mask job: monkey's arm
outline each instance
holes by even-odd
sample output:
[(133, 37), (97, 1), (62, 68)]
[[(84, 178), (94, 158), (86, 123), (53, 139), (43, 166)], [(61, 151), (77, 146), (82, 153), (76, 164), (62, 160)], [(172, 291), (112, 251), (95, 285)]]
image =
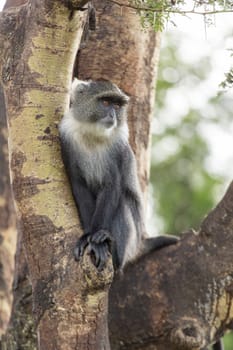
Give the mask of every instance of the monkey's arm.
[(91, 254), (93, 262), (98, 269), (102, 270), (106, 264), (110, 250), (112, 253), (112, 248), (114, 239), (113, 234), (111, 229), (112, 221), (118, 206), (120, 195), (120, 182), (119, 177), (117, 171), (116, 173), (108, 174), (108, 179), (104, 182), (102, 186), (98, 191), (96, 200), (95, 209), (90, 222), (90, 229), (89, 233), (83, 235), (78, 242), (75, 249), (75, 254), (76, 260), (80, 260), (80, 259), (83, 254), (85, 249), (87, 248)]
[(86, 248), (87, 248), (92, 258), (93, 262), (100, 272), (104, 268), (108, 259), (109, 253), (112, 252), (112, 244), (113, 240), (112, 233), (110, 229), (111, 220), (113, 220), (113, 216), (115, 211), (118, 200), (118, 195), (116, 191), (108, 186), (102, 188), (100, 192), (98, 193), (94, 212), (92, 216), (89, 221), (89, 232), (86, 232), (78, 241), (74, 252), (76, 260), (79, 261), (83, 254)]
[(82, 178), (80, 169), (79, 169), (77, 161), (71, 158), (72, 152), (69, 146), (69, 142), (68, 144), (61, 135), (61, 149), (63, 161), (71, 186), (73, 196), (79, 213), (80, 220), (85, 234), (90, 231), (91, 220), (95, 209), (95, 200), (92, 193), (88, 188), (84, 179)]
[(104, 267), (107, 260), (110, 249), (111, 244), (111, 240), (109, 235), (107, 231), (100, 230), (96, 233), (92, 231), (92, 218), (94, 214), (95, 210), (95, 201), (92, 194), (89, 190), (84, 181), (78, 176), (70, 177), (71, 182), (72, 190), (75, 201), (79, 212), (80, 218), (84, 233), (80, 238), (77, 243), (74, 251), (74, 255), (77, 261), (82, 257), (86, 248), (87, 248), (92, 257), (93, 262), (100, 271)]
[(91, 232), (94, 233), (102, 229), (110, 231), (112, 223), (113, 218), (119, 203), (120, 195), (120, 182), (118, 174), (116, 169), (116, 172), (113, 178), (112, 174), (106, 183), (105, 183), (99, 191), (97, 197), (95, 210), (92, 218), (91, 225)]
[(85, 183), (85, 182), (79, 175), (75, 174), (75, 175), (71, 173), (69, 176), (71, 184), (73, 196), (79, 213), (80, 219), (84, 233), (88, 233), (91, 232), (91, 222), (93, 214), (95, 210), (95, 200), (92, 194)]
[(103, 269), (103, 261), (106, 261), (109, 250), (109, 245), (105, 242), (102, 243), (101, 246), (90, 241), (92, 235), (91, 232), (91, 225), (92, 219), (95, 209), (95, 199), (82, 176), (77, 162), (69, 156), (72, 154), (65, 140), (61, 136), (61, 145), (62, 157), (71, 186), (72, 192), (79, 214), (80, 220), (84, 233), (80, 238), (77, 243), (74, 251), (74, 255), (77, 261), (80, 259), (83, 254), (85, 249), (88, 247), (90, 253), (93, 252), (95, 258), (94, 263), (98, 269)]

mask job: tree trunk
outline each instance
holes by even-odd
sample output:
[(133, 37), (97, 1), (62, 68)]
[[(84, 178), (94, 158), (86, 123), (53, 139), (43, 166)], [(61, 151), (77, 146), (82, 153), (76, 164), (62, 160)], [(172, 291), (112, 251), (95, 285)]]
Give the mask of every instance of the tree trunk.
[[(103, 274), (97, 273), (90, 261), (89, 256), (85, 255), (82, 264), (78, 266), (73, 257), (73, 249), (78, 236), (81, 232), (76, 209), (72, 199), (71, 192), (64, 171), (60, 155), (57, 125), (68, 104), (68, 90), (72, 75), (73, 64), (79, 44), (86, 15), (86, 11), (73, 11), (77, 7), (86, 5), (84, 1), (69, 1), (69, 7), (61, 1), (32, 1), (18, 8), (9, 9), (1, 14), (2, 77), (8, 106), (10, 155), (14, 194), (17, 205), (17, 210), (22, 236), (22, 242), (26, 255), (32, 287), (33, 312), (37, 330), (39, 349), (108, 349), (107, 314), (107, 301), (109, 285), (113, 274), (111, 261)], [(20, 345), (11, 336), (2, 342), (3, 349), (34, 349), (33, 339)], [(25, 328), (33, 329), (32, 320), (27, 318)], [(16, 286), (22, 285), (26, 278), (21, 280), (16, 280)], [(25, 300), (27, 287), (21, 297)], [(20, 290), (17, 298), (20, 302)], [(14, 316), (17, 316), (16, 308)], [(14, 318), (10, 325), (14, 324)]]
[[(130, 266), (122, 277), (116, 279), (111, 289), (109, 305), (110, 335), (112, 349), (154, 349), (156, 344), (158, 349), (199, 349), (215, 341), (228, 327), (226, 323), (222, 323), (217, 308), (213, 314), (214, 303), (221, 300), (222, 295), (221, 287), (224, 277), (218, 279), (218, 286), (215, 288), (215, 277), (219, 276), (218, 271), (210, 273), (203, 270), (203, 262), (194, 253), (203, 234), (199, 236), (187, 235), (177, 247), (170, 247), (152, 255), (138, 264)], [(89, 38), (79, 52), (75, 69), (75, 75), (82, 79), (109, 79), (116, 83), (131, 96), (131, 103), (129, 111), (130, 141), (138, 159), (139, 175), (143, 191), (147, 189), (148, 179), (148, 162), (150, 151), (149, 145), (151, 113), (153, 106), (154, 90), (157, 64), (159, 47), (159, 36), (155, 33), (142, 31), (134, 12), (126, 8), (114, 5), (110, 2), (94, 1), (97, 12), (97, 30), (90, 34)], [(199, 275), (196, 279), (194, 287), (190, 280), (195, 272), (193, 267), (196, 267)], [(216, 248), (211, 252), (210, 267), (215, 257)], [(222, 306), (223, 314), (227, 309), (227, 305)], [(203, 295), (198, 292), (203, 285)], [(215, 318), (215, 329), (211, 322)], [(183, 261), (184, 251), (187, 258)], [(160, 267), (160, 261), (163, 257), (163, 262)], [(207, 299), (214, 294), (215, 298)], [(192, 244), (194, 252), (190, 252)], [(189, 262), (193, 253), (193, 260)], [(169, 274), (173, 274), (172, 280)], [(211, 314), (212, 318), (207, 317)]]
[[(24, 349), (28, 348), (29, 337), (33, 342), (35, 338), (31, 328), (27, 326), (31, 323), (33, 328), (31, 293), (31, 286), (28, 278), (26, 261), (22, 246), (21, 235), (18, 236), (18, 247), (15, 262), (16, 270), (14, 270), (14, 257), (16, 249), (16, 234), (17, 236), (15, 211), (13, 205), (13, 201), (10, 181), (9, 166), (7, 139), (7, 117), (4, 92), (3, 86), (1, 86), (0, 103), (1, 112), (0, 115), (1, 145), (0, 149), (4, 150), (0, 159), (1, 173), (0, 181), (3, 185), (5, 196), (5, 210), (0, 210), (0, 226), (5, 225), (8, 243), (6, 247), (3, 240), (3, 244), (0, 250), (0, 265), (2, 267), (0, 279), (2, 284), (0, 288), (3, 292), (3, 297), (0, 303), (1, 307), (0, 312), (0, 336), (5, 333), (10, 315), (12, 314), (11, 323), (8, 329), (8, 342), (5, 347), (10, 350), (15, 339), (18, 345), (21, 344)], [(7, 0), (3, 8), (6, 9), (12, 6), (15, 7), (24, 4), (28, 0)], [(13, 289), (14, 303), (12, 311), (12, 280), (15, 273), (15, 279)], [(3, 45), (1, 52), (4, 50), (4, 41), (2, 40), (1, 45)], [(29, 348), (33, 349), (31, 342)], [(7, 309), (5, 306), (7, 302)], [(2, 220), (2, 214), (4, 217)]]
[[(18, 349), (29, 350), (36, 349), (35, 328), (38, 334), (39, 349), (89, 349), (108, 349), (107, 308), (108, 291), (113, 272), (111, 262), (103, 273), (97, 273), (87, 254), (79, 265), (73, 261), (73, 250), (77, 237), (81, 233), (76, 211), (60, 157), (57, 124), (68, 105), (68, 90), (72, 74), (72, 69), (87, 11), (72, 11), (72, 5), (84, 7), (85, 1), (44, 1), (30, 3), (2, 14), (0, 25), (5, 37), (0, 38), (3, 77), (10, 124), (10, 144), (11, 166), (15, 196), (20, 220), (22, 239), (17, 250), (20, 263), (15, 282), (15, 298), (10, 331), (2, 343), (2, 349), (13, 350)], [(116, 278), (111, 290), (109, 305), (109, 321), (112, 349), (178, 349), (201, 349), (219, 337), (221, 333), (232, 326), (232, 265), (231, 250), (233, 185), (221, 203), (202, 224), (199, 235), (190, 233), (183, 237), (180, 243), (152, 254), (127, 268), (124, 275)], [(137, 14), (130, 9), (99, 0), (93, 2), (97, 12), (97, 31), (84, 35), (75, 66), (75, 75), (82, 79), (108, 79), (118, 84), (132, 98), (129, 112), (130, 140), (137, 157), (140, 180), (144, 194), (147, 188), (150, 144), (150, 120), (154, 97), (154, 91), (159, 43), (159, 37), (154, 32), (142, 32)], [(26, 254), (32, 288), (32, 297), (27, 277), (27, 265), (22, 251)], [(33, 303), (34, 324), (31, 313), (31, 303)]]
[[(160, 43), (160, 34), (156, 33), (152, 30), (144, 31), (141, 26), (139, 17), (136, 11), (123, 6), (121, 7), (108, 1), (95, 0), (93, 3), (96, 10), (97, 18), (97, 30), (89, 33), (88, 41), (84, 42), (78, 54), (74, 73), (81, 79), (91, 79), (95, 80), (102, 79), (110, 80), (118, 85), (130, 96), (131, 100), (128, 113), (128, 122), (130, 130), (130, 141), (138, 161), (138, 173), (143, 193), (146, 193), (149, 177), (150, 155), (150, 130), (152, 113), (154, 104), (156, 77), (158, 63)], [(125, 0), (121, 4), (128, 4)]]
[[(155, 59), (155, 52), (153, 48), (155, 48), (156, 40), (156, 36), (154, 33), (146, 34), (141, 33), (140, 29), (140, 25), (138, 17), (135, 13), (133, 15), (127, 12), (127, 16), (122, 17), (122, 26), (126, 24), (129, 16), (130, 22), (134, 29), (137, 29), (137, 32), (144, 36), (142, 38), (145, 42), (145, 47), (140, 54), (138, 50), (137, 41), (133, 37), (133, 32), (131, 29), (131, 41), (132, 45), (127, 48), (127, 41), (124, 35), (127, 35), (127, 30), (125, 30), (121, 40), (126, 42), (123, 49), (123, 52), (127, 52), (130, 60), (135, 53), (135, 63), (138, 67), (137, 71), (140, 76), (137, 79), (141, 78), (146, 84), (147, 90), (146, 88), (145, 93), (140, 93), (140, 101), (134, 102), (140, 106), (139, 102), (143, 102), (146, 98), (144, 94), (150, 95), (153, 102), (153, 94), (150, 90), (150, 85), (154, 86), (155, 75), (153, 74), (155, 69), (156, 65), (153, 64)], [(22, 306), (26, 303), (30, 304), (30, 299), (28, 295), (30, 289), (30, 285), (28, 283), (28, 279), (26, 276), (26, 267), (24, 259), (21, 259), (21, 263), (19, 264), (21, 267), (19, 270), (19, 278), (16, 278), (15, 288), (16, 288), (15, 296), (15, 300), (13, 312), (11, 322), (11, 327), (10, 332), (7, 333), (12, 335), (8, 337), (8, 344), (12, 345), (16, 339), (21, 344), (22, 348), (28, 348), (33, 347), (34, 336), (31, 337), (31, 341), (29, 342), (27, 336), (25, 339), (25, 333), (29, 333), (28, 334), (29, 339), (31, 333), (33, 336), (33, 322), (30, 316), (30, 307), (25, 311), (29, 310), (27, 316), (27, 312), (23, 314), (19, 311), (23, 311)], [(27, 218), (27, 211), (25, 217), (22, 221), (23, 225), (23, 230), (24, 236), (30, 229), (33, 222), (31, 219), (34, 219), (31, 214), (28, 220)], [(148, 140), (149, 130), (148, 128), (149, 122), (147, 122), (147, 127), (145, 128), (146, 136), (144, 132), (141, 133), (141, 142), (143, 145), (143, 149), (146, 153), (146, 149), (145, 145), (148, 145)], [(32, 252), (33, 253), (30, 259), (34, 262), (38, 260), (41, 252), (36, 252), (36, 260), (32, 249), (32, 245), (30, 241), (29, 251), (27, 247), (27, 242), (25, 242), (26, 248), (26, 254), (30, 256)], [(148, 67), (146, 76), (143, 75), (143, 64), (142, 58), (144, 55), (146, 60), (147, 59), (151, 60), (151, 65)], [(20, 189), (22, 185), (21, 185), (25, 180), (25, 173), (23, 182), (20, 177), (16, 176), (16, 180), (14, 180), (15, 185), (14, 187), (16, 191), (23, 192)], [(143, 179), (144, 189), (148, 178), (148, 169), (143, 170)], [(137, 95), (136, 84), (133, 88), (129, 86), (128, 93), (134, 94), (135, 100)], [(145, 52), (149, 48), (150, 44), (149, 42), (150, 38), (152, 41), (151, 43), (153, 47), (150, 52), (150, 58), (146, 58)], [(151, 110), (150, 104), (141, 104), (143, 107), (145, 115)], [(44, 183), (41, 183), (41, 173), (39, 177), (40, 179), (37, 184), (38, 178), (35, 185), (37, 191), (39, 185), (43, 185), (43, 189), (48, 184)], [(39, 120), (45, 116), (41, 112), (37, 114), (34, 111), (36, 120)], [(122, 56), (122, 64), (125, 63), (124, 55), (119, 52), (117, 54), (119, 61)], [(23, 199), (20, 194), (25, 194), (23, 193), (19, 193), (19, 197), (15, 199), (17, 199), (20, 204)], [(114, 5), (114, 10), (119, 16), (119, 8)], [(52, 138), (48, 136), (43, 136), (43, 140), (47, 141)], [(29, 181), (31, 186), (34, 181), (27, 179), (27, 187)], [(39, 272), (34, 273), (34, 272), (30, 266), (30, 274), (35, 274)], [(106, 338), (108, 332), (104, 332), (102, 337)], [(31, 45), (29, 43), (23, 43), (24, 47)], [(21, 144), (23, 143), (22, 138), (21, 140), (16, 142)], [(22, 159), (20, 160), (20, 164), (22, 161), (26, 163), (26, 160)], [(25, 61), (29, 61), (29, 57), (26, 57)], [(18, 170), (13, 168), (14, 174)], [(129, 67), (129, 71), (131, 70), (132, 75), (132, 67)], [(20, 152), (20, 158), (24, 156)], [(16, 161), (16, 167), (18, 167), (18, 161)], [(34, 197), (38, 193), (32, 193)], [(26, 327), (22, 327), (22, 323), (26, 325)], [(139, 58), (140, 64), (136, 63)], [(34, 166), (31, 165), (35, 174)], [(117, 24), (115, 21), (115, 26), (117, 29)], [(125, 29), (130, 29), (127, 25)], [(46, 127), (44, 131), (49, 131)], [(36, 290), (33, 294), (38, 294)], [(71, 78), (66, 76), (65, 78), (67, 79)], [(15, 158), (18, 159), (18, 153)], [(35, 154), (32, 160), (36, 158)], [(107, 17), (111, 18), (111, 14)], [(102, 66), (106, 63), (102, 62)], [(107, 77), (103, 75), (103, 79)], [(109, 75), (109, 79), (113, 78)], [(34, 244), (38, 247), (38, 243)], [(51, 140), (55, 143), (56, 140)], [(22, 255), (18, 254), (19, 258)], [(103, 31), (103, 27), (100, 29)], [(141, 48), (144, 45), (140, 45)], [(40, 61), (39, 57), (37, 61)], [(114, 81), (118, 83), (120, 81)], [(132, 134), (132, 140), (133, 138), (133, 132)], [(25, 154), (25, 150), (22, 152)], [(33, 175), (34, 179), (35, 177), (34, 173)], [(106, 348), (107, 346), (107, 340), (106, 342)], [(28, 163), (28, 168), (30, 166)], [(25, 16), (28, 17), (28, 14)], [(35, 160), (38, 162), (38, 159)], [(25, 196), (28, 198), (28, 195)], [(68, 199), (71, 202), (70, 198)], [(99, 6), (101, 8), (100, 3)], [(33, 39), (29, 39), (29, 41)], [(26, 239), (23, 240), (27, 240), (27, 236)], [(30, 239), (32, 241), (31, 236)], [(94, 346), (96, 347), (96, 343)], [(22, 16), (22, 14), (19, 15)], [(23, 115), (23, 113), (20, 114)], [(94, 309), (93, 312), (94, 315)]]
[(14, 255), (16, 247), (16, 224), (11, 191), (9, 173), (7, 143), (7, 128), (6, 109), (4, 93), (2, 86), (0, 82), (0, 170), (1, 174), (0, 179), (0, 338), (6, 329), (10, 316), (12, 301), (12, 286), (14, 263)]

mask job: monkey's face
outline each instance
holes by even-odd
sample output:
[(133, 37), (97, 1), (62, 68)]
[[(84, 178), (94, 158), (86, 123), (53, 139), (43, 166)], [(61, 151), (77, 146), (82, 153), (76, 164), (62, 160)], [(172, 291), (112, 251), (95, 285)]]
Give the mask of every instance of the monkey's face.
[(101, 130), (109, 132), (125, 124), (127, 116), (126, 109), (129, 98), (115, 85), (109, 82), (87, 82), (76, 85), (72, 94), (72, 106), (73, 114), (78, 121), (96, 127), (101, 131)]
[(120, 126), (124, 122), (126, 121), (126, 114), (125, 107), (122, 102), (120, 98), (114, 98), (111, 96), (103, 96), (105, 97), (97, 98), (96, 103), (96, 108), (95, 112), (91, 116), (91, 122), (96, 123), (103, 127), (104, 128), (108, 129), (112, 129)]

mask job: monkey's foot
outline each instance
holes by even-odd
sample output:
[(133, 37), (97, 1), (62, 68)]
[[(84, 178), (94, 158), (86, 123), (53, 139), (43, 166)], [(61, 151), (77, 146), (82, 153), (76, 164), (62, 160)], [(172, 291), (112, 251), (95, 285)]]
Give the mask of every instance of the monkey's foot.
[(99, 271), (103, 270), (103, 269), (106, 265), (109, 255), (111, 251), (111, 241), (112, 243), (111, 237), (108, 231), (103, 230), (99, 230), (93, 234), (89, 233), (83, 235), (79, 240), (76, 245), (74, 253), (75, 257), (75, 258), (78, 262), (83, 255), (86, 248), (91, 256), (91, 258), (93, 263)]

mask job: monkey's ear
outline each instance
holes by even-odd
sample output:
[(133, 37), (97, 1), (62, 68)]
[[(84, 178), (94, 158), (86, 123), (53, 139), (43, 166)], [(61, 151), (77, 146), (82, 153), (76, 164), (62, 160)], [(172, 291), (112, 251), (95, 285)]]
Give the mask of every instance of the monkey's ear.
[(80, 92), (84, 91), (85, 87), (87, 87), (90, 83), (90, 81), (83, 81), (76, 78), (72, 81), (70, 93), (70, 102), (73, 103), (75, 99), (76, 95), (76, 92)]

